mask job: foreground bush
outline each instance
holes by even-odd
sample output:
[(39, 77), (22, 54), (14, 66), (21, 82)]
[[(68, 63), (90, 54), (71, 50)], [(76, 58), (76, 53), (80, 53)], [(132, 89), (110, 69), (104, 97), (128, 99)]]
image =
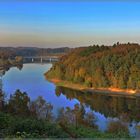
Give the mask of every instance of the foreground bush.
[(76, 138), (108, 138), (106, 139), (113, 138), (131, 138), (128, 133), (119, 133), (121, 134), (116, 133), (104, 132), (100, 132), (99, 130), (87, 127), (81, 126), (77, 127), (77, 128), (72, 125), (69, 126), (64, 129), (68, 131), (67, 132)]
[(6, 137), (19, 137), (36, 138), (45, 138), (50, 137), (59, 138), (68, 137), (68, 136), (62, 129), (59, 125), (55, 123), (51, 123), (45, 120), (41, 120), (30, 118), (25, 118), (14, 116), (9, 115), (4, 113), (0, 113), (0, 136), (1, 138)]
[(129, 137), (128, 133), (119, 133), (119, 135), (115, 133), (105, 132), (99, 132), (97, 129), (83, 126), (79, 125), (76, 128), (75, 125), (62, 125), (58, 123), (54, 122), (49, 122), (45, 120), (41, 120), (30, 118), (25, 118), (14, 116), (8, 115), (10, 114), (0, 113), (0, 138), (129, 138)]
[(0, 138), (34, 138), (120, 138), (129, 137), (128, 130), (124, 125), (119, 122), (115, 122), (110, 123), (108, 130), (108, 132), (103, 133), (98, 131), (97, 127), (95, 124), (95, 117), (93, 113), (94, 112), (86, 112), (83, 105), (76, 104), (72, 109), (68, 107), (60, 109), (60, 110), (56, 119), (52, 113), (53, 106), (49, 103), (45, 101), (42, 97), (38, 97), (36, 101), (30, 101), (30, 99), (26, 93), (23, 93), (18, 90), (14, 93), (16, 94), (11, 95), (9, 100), (7, 103), (4, 99), (2, 102), (3, 105), (0, 112)]
[(120, 121), (113, 121), (109, 123), (107, 132), (109, 133), (116, 134), (118, 137), (123, 136), (127, 136), (128, 138), (129, 134), (129, 131), (127, 126)]

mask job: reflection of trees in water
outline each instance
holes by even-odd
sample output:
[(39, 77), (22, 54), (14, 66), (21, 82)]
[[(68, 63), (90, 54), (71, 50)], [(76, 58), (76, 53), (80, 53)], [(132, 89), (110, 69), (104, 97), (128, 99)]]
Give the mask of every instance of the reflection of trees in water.
[(77, 99), (82, 103), (80, 104), (84, 103), (87, 107), (88, 106), (93, 110), (94, 110), (103, 114), (107, 117), (125, 117), (125, 116), (129, 117), (128, 120), (133, 120), (140, 121), (140, 99), (139, 97), (133, 98), (133, 97), (115, 96), (108, 95), (96, 93), (86, 93), (79, 91), (62, 87), (57, 87), (56, 90), (56, 94), (58, 95), (62, 94), (64, 95), (69, 99)]
[[(10, 68), (8, 67), (3, 68), (5, 67), (1, 67), (0, 72), (0, 92), (4, 92), (2, 91), (3, 89), (3, 83), (2, 79), (5, 74)], [(20, 71), (23, 67), (23, 64), (19, 64), (16, 66)]]
[[(3, 89), (3, 77), (5, 74), (10, 68), (11, 67), (1, 67), (0, 70), (0, 111), (3, 107), (5, 95)], [(16, 66), (20, 71), (23, 67), (23, 64), (19, 64)]]
[(3, 75), (5, 74), (5, 70), (0, 70), (0, 94), (4, 93), (3, 92)]
[(23, 66), (23, 64), (19, 64), (18, 66), (17, 64), (17, 68), (20, 70), (22, 70)]
[(2, 110), (4, 104), (4, 100), (3, 87), (3, 79), (2, 81), (3, 76), (5, 73), (5, 71), (4, 70), (0, 70), (0, 110)]

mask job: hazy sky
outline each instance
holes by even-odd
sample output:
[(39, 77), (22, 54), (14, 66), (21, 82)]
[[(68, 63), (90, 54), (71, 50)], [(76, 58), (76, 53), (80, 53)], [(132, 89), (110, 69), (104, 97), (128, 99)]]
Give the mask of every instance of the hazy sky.
[(49, 47), (66, 47), (64, 46), (72, 47), (88, 45), (95, 44), (112, 44), (118, 41), (123, 42), (136, 42), (140, 43), (140, 2), (124, 2), (102, 2), (104, 1), (96, 2), (95, 1), (89, 2), (63, 2), (52, 2), (46, 1), (48, 2), (32, 2), (34, 1), (26, 2), (0, 2), (0, 46), (26, 46)]

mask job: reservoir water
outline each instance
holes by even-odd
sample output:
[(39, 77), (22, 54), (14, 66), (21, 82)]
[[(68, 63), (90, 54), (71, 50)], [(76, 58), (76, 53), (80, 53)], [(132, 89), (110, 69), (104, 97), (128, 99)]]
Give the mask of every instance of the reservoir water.
[(68, 107), (73, 108), (76, 103), (84, 105), (86, 111), (93, 111), (94, 114), (96, 118), (96, 124), (98, 125), (99, 129), (103, 131), (106, 130), (108, 123), (112, 120), (117, 120), (118, 118), (122, 118), (125, 122), (127, 119), (128, 126), (132, 134), (135, 134), (136, 129), (135, 127), (138, 123), (140, 120), (140, 98), (130, 97), (118, 96), (114, 96), (96, 93), (85, 93), (78, 91), (62, 87), (57, 87), (52, 83), (46, 80), (44, 73), (49, 70), (52, 66), (52, 64), (24, 64), (22, 69), (15, 67), (10, 68), (4, 75), (2, 79), (3, 79), (3, 90), (6, 94), (6, 98), (9, 98), (10, 94), (12, 94), (18, 89), (23, 92), (26, 92), (32, 100), (35, 100), (38, 96), (42, 96), (46, 101), (52, 104), (54, 109), (53, 110), (54, 114), (57, 114), (58, 110), (63, 107)]

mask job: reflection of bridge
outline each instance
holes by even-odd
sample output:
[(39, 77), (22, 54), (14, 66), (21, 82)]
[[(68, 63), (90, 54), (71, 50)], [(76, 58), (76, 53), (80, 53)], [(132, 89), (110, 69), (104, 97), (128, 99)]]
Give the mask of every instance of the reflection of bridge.
[(58, 56), (27, 56), (23, 57), (23, 62), (26, 62), (24, 63), (29, 62), (33, 62), (31, 63), (38, 62), (42, 62), (40, 63), (47, 62), (56, 62), (60, 59), (59, 58)]

